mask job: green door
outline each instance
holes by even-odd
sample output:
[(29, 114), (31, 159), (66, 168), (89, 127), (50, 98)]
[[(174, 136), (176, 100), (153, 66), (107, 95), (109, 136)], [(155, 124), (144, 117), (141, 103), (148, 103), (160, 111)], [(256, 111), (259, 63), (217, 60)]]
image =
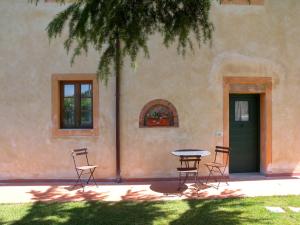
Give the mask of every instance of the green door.
[(260, 120), (259, 95), (253, 94), (231, 94), (230, 97), (230, 113), (229, 118), (230, 124), (229, 133), (230, 137), (229, 139), (231, 150), (229, 166), (229, 172), (232, 173), (255, 172), (259, 172), (260, 158)]

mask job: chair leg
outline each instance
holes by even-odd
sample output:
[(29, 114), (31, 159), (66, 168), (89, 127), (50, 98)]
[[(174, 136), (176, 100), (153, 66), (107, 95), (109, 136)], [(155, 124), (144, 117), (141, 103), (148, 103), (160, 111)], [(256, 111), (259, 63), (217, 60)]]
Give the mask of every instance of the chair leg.
[(178, 189), (176, 190), (180, 190), (181, 188), (185, 183), (187, 179), (188, 175), (186, 172), (183, 176), (182, 172), (179, 172), (179, 178)]
[[(212, 166), (212, 167), (207, 166), (208, 170), (209, 170), (209, 174), (207, 178), (206, 183), (207, 184), (209, 179), (211, 176), (212, 174), (213, 176), (213, 172), (215, 172), (219, 174), (223, 177), (223, 174), (219, 167)], [(219, 177), (219, 180), (216, 176), (214, 180), (218, 183), (216, 187), (218, 190), (221, 181)], [(214, 170), (215, 167), (217, 170)]]
[(199, 176), (198, 170), (195, 174), (195, 184), (198, 191), (200, 187), (200, 183), (199, 185), (200, 181), (199, 183), (199, 178), (198, 174)]
[(180, 188), (182, 185), (183, 187), (186, 182), (188, 178), (189, 174), (187, 173), (185, 173), (185, 175), (181, 184), (180, 183)]
[(98, 187), (94, 177), (93, 174), (96, 168), (92, 169), (90, 169), (90, 175), (88, 179), (87, 184), (90, 182), (91, 178), (92, 178), (93, 181), (96, 186), (97, 187)]
[(209, 179), (212, 174), (212, 167), (211, 169), (208, 165), (207, 167), (209, 171), (209, 174), (206, 179), (206, 184), (207, 184)]
[(177, 191), (178, 189), (178, 192), (181, 188), (181, 172), (179, 172), (179, 178)]
[(76, 172), (78, 176), (78, 178), (74, 186), (74, 187), (77, 186), (77, 185), (79, 182), (82, 187), (84, 192), (84, 185), (81, 179), (82, 173), (83, 175), (83, 170), (81, 170), (79, 174), (78, 170), (76, 170)]
[(222, 177), (223, 177), (226, 184), (229, 185), (228, 183), (229, 179), (229, 178), (228, 176), (226, 180), (224, 173), (225, 174), (226, 167), (225, 167), (222, 172)]
[(186, 182), (187, 178), (188, 180), (189, 173), (185, 173), (185, 176), (183, 177), (181, 172), (179, 172), (179, 180), (178, 189), (176, 190), (180, 190), (181, 189), (181, 185), (182, 187)]
[(224, 177), (225, 171), (225, 167), (223, 171), (218, 167), (216, 167), (218, 170), (221, 176), (221, 178), (220, 177), (218, 185), (217, 189), (218, 189), (222, 178), (222, 180), (224, 180), (228, 186), (228, 184), (227, 180), (225, 180), (225, 175)]

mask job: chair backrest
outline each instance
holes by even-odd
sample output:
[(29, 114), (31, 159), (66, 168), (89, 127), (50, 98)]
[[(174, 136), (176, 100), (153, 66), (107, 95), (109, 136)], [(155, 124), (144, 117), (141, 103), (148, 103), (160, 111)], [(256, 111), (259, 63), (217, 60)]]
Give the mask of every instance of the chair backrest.
[(215, 149), (215, 155), (214, 162), (216, 163), (220, 163), (224, 165), (226, 167), (228, 165), (230, 150), (231, 150), (230, 147), (218, 146), (216, 146)]
[(187, 157), (184, 157), (180, 158), (181, 169), (182, 168), (197, 168), (199, 167), (200, 157), (191, 157), (185, 158)]
[(80, 166), (91, 165), (89, 164), (88, 155), (87, 157), (88, 153), (87, 148), (82, 148), (78, 149), (75, 149), (72, 151), (72, 155), (75, 168), (78, 166), (79, 166), (79, 162), (80, 164)]

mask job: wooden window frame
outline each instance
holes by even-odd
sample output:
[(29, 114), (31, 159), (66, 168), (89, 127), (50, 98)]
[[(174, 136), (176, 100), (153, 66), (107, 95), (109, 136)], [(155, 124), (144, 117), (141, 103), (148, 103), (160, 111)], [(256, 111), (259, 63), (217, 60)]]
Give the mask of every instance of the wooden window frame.
[[(93, 84), (91, 80), (84, 80), (80, 81), (76, 80), (78, 81), (60, 81), (60, 128), (63, 129), (92, 129), (93, 127), (93, 98), (92, 96), (90, 97), (92, 101), (92, 109), (91, 107), (92, 115), (92, 122), (91, 126), (89, 126), (85, 127), (80, 125), (81, 111), (80, 107), (81, 105), (81, 98), (82, 100), (81, 93), (81, 85), (84, 84), (90, 84), (92, 87), (92, 93), (93, 91)], [(63, 121), (64, 115), (63, 107), (64, 103), (64, 98), (65, 98), (63, 90), (64, 85), (68, 85), (66, 84), (71, 84), (75, 86), (74, 92), (75, 91), (74, 95), (75, 103), (75, 126), (73, 127), (64, 127)]]
[[(99, 89), (98, 82), (96, 74), (53, 74), (52, 77), (52, 133), (54, 137), (73, 136), (95, 136), (99, 135)], [(61, 105), (62, 101), (61, 96), (61, 83), (65, 83), (69, 83), (73, 82), (74, 83), (78, 82), (81, 83), (88, 82), (92, 84), (92, 113), (93, 111), (92, 124), (93, 124), (92, 128), (61, 128), (61, 121), (62, 117), (61, 112)]]

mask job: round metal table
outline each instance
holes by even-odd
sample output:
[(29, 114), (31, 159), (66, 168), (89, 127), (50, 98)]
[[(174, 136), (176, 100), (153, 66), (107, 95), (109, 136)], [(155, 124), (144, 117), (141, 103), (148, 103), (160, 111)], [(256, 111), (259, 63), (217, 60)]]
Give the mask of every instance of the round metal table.
[(176, 156), (181, 157), (202, 157), (210, 155), (210, 152), (206, 150), (196, 149), (181, 149), (173, 151), (171, 153)]
[(180, 149), (170, 152), (175, 156), (179, 157), (180, 165), (181, 166), (177, 168), (177, 172), (179, 173), (179, 183), (178, 190), (180, 190), (181, 186), (184, 185), (190, 174), (194, 177), (196, 185), (197, 183), (198, 185), (198, 175), (199, 163), (201, 159), (201, 157), (204, 157), (210, 155), (210, 152), (206, 150), (196, 149)]

